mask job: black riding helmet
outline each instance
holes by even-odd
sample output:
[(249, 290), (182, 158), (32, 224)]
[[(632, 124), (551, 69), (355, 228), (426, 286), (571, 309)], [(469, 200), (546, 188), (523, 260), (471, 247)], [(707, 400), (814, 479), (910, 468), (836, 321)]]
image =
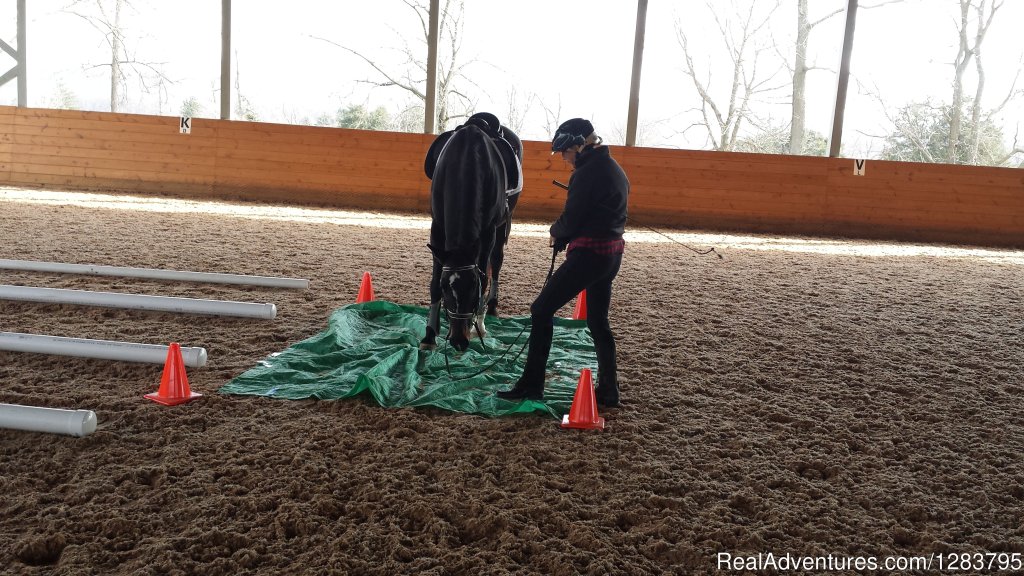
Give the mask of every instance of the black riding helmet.
[(562, 152), (574, 146), (585, 144), (587, 137), (594, 133), (594, 128), (590, 121), (580, 118), (573, 118), (562, 123), (557, 129), (552, 141), (552, 153)]

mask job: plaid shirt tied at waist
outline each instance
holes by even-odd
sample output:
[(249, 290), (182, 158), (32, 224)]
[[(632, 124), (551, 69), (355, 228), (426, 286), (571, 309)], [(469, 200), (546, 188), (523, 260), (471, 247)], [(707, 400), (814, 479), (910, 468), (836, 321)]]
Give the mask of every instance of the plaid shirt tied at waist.
[(567, 253), (576, 248), (585, 248), (590, 250), (597, 254), (606, 255), (623, 254), (625, 242), (623, 238), (602, 238), (579, 237), (570, 241), (567, 247)]

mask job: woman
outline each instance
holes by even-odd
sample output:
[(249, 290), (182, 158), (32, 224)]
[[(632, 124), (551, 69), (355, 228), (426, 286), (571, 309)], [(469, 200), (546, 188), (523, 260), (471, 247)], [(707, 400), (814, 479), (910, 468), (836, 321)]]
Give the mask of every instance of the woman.
[(615, 342), (608, 320), (612, 283), (620, 268), (624, 249), (623, 234), (627, 216), (628, 179), (588, 120), (575, 118), (560, 124), (552, 140), (552, 154), (557, 153), (575, 169), (569, 180), (567, 199), (562, 213), (550, 229), (550, 243), (556, 251), (566, 250), (566, 259), (554, 273), (531, 306), (531, 329), (528, 355), (524, 372), (511, 390), (498, 392), (497, 396), (506, 400), (542, 399), (546, 366), (552, 342), (554, 314), (582, 291), (586, 289), (587, 321), (595, 346), (598, 362), (598, 384), (595, 390), (596, 404), (606, 407), (616, 407), (619, 403)]

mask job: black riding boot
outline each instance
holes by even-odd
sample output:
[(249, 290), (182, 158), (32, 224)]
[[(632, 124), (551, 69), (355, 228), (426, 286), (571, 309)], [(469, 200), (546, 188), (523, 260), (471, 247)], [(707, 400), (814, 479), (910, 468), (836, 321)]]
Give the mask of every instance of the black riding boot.
[(613, 408), (619, 406), (619, 393), (617, 381), (617, 364), (615, 342), (610, 330), (602, 331), (593, 331), (598, 363), (598, 383), (595, 389), (595, 401), (600, 407)]
[(509, 400), (520, 400), (524, 399), (539, 400), (543, 399), (543, 394), (546, 366), (553, 338), (553, 324), (551, 318), (541, 319), (533, 318), (529, 340), (529, 349), (525, 368), (523, 373), (512, 389), (505, 391), (500, 391), (496, 394), (498, 398)]
[(595, 401), (599, 406), (607, 408), (614, 408), (619, 407), (619, 393), (616, 379), (604, 379), (599, 376), (599, 382), (595, 390)]

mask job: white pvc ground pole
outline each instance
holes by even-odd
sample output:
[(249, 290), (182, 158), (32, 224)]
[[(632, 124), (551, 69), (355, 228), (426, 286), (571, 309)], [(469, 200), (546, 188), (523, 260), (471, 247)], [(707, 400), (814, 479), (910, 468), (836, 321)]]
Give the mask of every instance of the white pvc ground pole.
[[(8, 351), (57, 355), (132, 362), (162, 364), (166, 362), (169, 346), (118, 341), (85, 339), (21, 333), (0, 332), (0, 350)], [(206, 349), (199, 347), (180, 347), (185, 366), (197, 368), (205, 366), (208, 356)]]
[(95, 431), (97, 426), (97, 419), (95, 413), (89, 410), (71, 410), (26, 406), (10, 404), (0, 404), (0, 427), (25, 431), (54, 433), (82, 437), (87, 436)]
[(133, 294), (74, 290), (5, 285), (0, 285), (0, 299), (108, 307), (207, 315), (217, 315), (272, 319), (276, 317), (276, 305), (268, 304)]
[(0, 269), (6, 269), (41, 272), (81, 274), (85, 275), (129, 277), (164, 280), (170, 280), (286, 288), (305, 289), (309, 287), (308, 279), (216, 273), (140, 268), (43, 262), (22, 260), (0, 259)]

